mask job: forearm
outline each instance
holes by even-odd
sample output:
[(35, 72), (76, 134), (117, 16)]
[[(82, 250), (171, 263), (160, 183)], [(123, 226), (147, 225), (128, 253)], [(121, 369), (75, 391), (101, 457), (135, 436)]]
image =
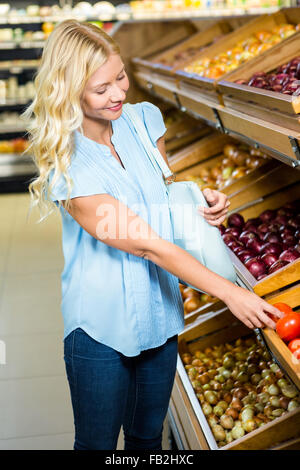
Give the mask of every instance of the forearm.
[(144, 258), (151, 260), (151, 261), (187, 283), (190, 284), (199, 289), (226, 302), (227, 299), (235, 288), (234, 284), (218, 275), (208, 269), (195, 258), (183, 249), (172, 243), (160, 238), (160, 239), (151, 241), (151, 246), (146, 249)]

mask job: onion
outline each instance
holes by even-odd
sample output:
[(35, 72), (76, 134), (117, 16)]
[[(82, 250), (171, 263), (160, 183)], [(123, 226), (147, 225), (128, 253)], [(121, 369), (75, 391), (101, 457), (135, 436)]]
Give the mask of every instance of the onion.
[(243, 228), (244, 231), (249, 231), (254, 233), (259, 234), (258, 227), (256, 225), (252, 224), (246, 224)]
[(279, 408), (280, 406), (280, 401), (278, 396), (271, 396), (269, 401), (271, 405), (275, 407), (275, 408)]
[(212, 414), (207, 417), (207, 420), (210, 426), (212, 427), (218, 424), (219, 422), (219, 418), (213, 414)]
[(264, 408), (264, 405), (263, 404), (258, 402), (259, 403), (257, 403), (254, 405), (256, 410), (257, 411), (262, 413)]
[(244, 219), (241, 214), (236, 213), (232, 213), (228, 218), (228, 226), (233, 227), (237, 227), (242, 228), (244, 225), (245, 224)]
[(256, 429), (257, 427), (257, 425), (254, 419), (251, 418), (244, 422), (242, 424), (243, 429), (247, 432), (250, 432)]
[(278, 408), (276, 410), (275, 408), (272, 412), (272, 416), (277, 417), (281, 416), (284, 412), (284, 409)]
[(232, 234), (224, 233), (226, 234), (222, 235), (223, 241), (226, 243), (224, 244), (228, 244), (228, 242), (233, 241), (237, 241), (237, 240)]
[(265, 246), (265, 245), (264, 241), (258, 239), (252, 238), (246, 242), (246, 247), (258, 254), (262, 252)]
[(277, 382), (277, 384), (281, 389), (289, 385), (288, 381), (286, 379), (282, 378), (280, 378)]
[(292, 218), (288, 220), (288, 225), (295, 228), (296, 229), (298, 229), (300, 227), (300, 223), (299, 218), (298, 220), (295, 216), (295, 218)]
[(217, 395), (215, 391), (209, 390), (211, 391), (206, 391), (204, 392), (204, 396), (206, 400), (209, 404), (211, 404), (215, 405), (218, 401), (218, 399)]
[(239, 242), (240, 241), (245, 244), (247, 243), (250, 239), (255, 238), (257, 239), (258, 237), (256, 233), (248, 231), (244, 231), (240, 234), (239, 238)]
[(225, 230), (225, 234), (226, 233), (232, 234), (234, 237), (238, 238), (241, 233), (241, 229), (240, 227), (232, 226), (234, 227), (230, 227)]
[(281, 225), (282, 226), (288, 225), (287, 224), (288, 220), (289, 220), (287, 215), (282, 214), (278, 214), (274, 220), (274, 222), (275, 222)]
[(290, 399), (286, 398), (288, 397), (281, 396), (279, 400), (280, 406), (280, 407), (284, 409), (288, 409), (288, 406), (290, 402)]
[(288, 405), (288, 411), (292, 411), (300, 406), (300, 404), (295, 400), (291, 400)]
[(230, 404), (230, 408), (232, 408), (238, 411), (240, 411), (241, 410), (243, 405), (242, 404), (241, 400), (237, 398), (233, 398), (232, 402)]
[(225, 412), (225, 414), (232, 417), (234, 421), (238, 419), (238, 410), (235, 409), (231, 407), (229, 407)]
[(297, 241), (295, 237), (293, 235), (285, 234), (282, 238), (282, 242), (284, 246), (284, 249), (286, 249), (295, 245)]
[(226, 400), (222, 400), (218, 402), (217, 405), (217, 406), (221, 406), (219, 407), (223, 408), (223, 409), (225, 412), (228, 407), (228, 402), (224, 401)]
[(263, 250), (264, 255), (266, 253), (273, 253), (279, 256), (282, 251), (282, 247), (281, 243), (266, 243)]
[(204, 373), (200, 375), (199, 374), (198, 379), (202, 385), (209, 383), (210, 379), (210, 378), (208, 373)]
[(261, 220), (258, 218), (252, 218), (248, 219), (244, 226), (245, 230), (246, 230), (249, 225), (253, 225), (257, 227), (257, 226), (261, 224)]
[(252, 384), (256, 385), (257, 384), (258, 384), (261, 379), (261, 378), (260, 374), (255, 374), (251, 375), (250, 379)]
[(270, 395), (268, 393), (264, 392), (263, 392), (261, 393), (257, 396), (257, 398), (259, 403), (265, 404), (269, 401)]
[(245, 264), (247, 268), (250, 272), (256, 279), (260, 276), (267, 273), (267, 267), (266, 265), (262, 260), (254, 259), (249, 259)]
[(238, 424), (236, 423), (231, 432), (232, 436), (234, 439), (238, 439), (244, 436), (245, 432), (241, 424)]
[(281, 237), (276, 233), (272, 232), (268, 232), (264, 235), (263, 240), (263, 241), (271, 243), (280, 243), (281, 241)]
[(224, 430), (222, 426), (217, 424), (212, 427), (212, 431), (214, 436), (217, 442), (218, 441), (223, 441), (226, 437), (225, 431)]
[(264, 408), (264, 414), (268, 417), (270, 418), (272, 415), (272, 413), (274, 409), (271, 405), (266, 405)]
[(246, 263), (247, 261), (251, 259), (251, 260), (255, 257), (255, 253), (253, 251), (246, 249), (244, 250), (239, 252), (238, 257), (241, 261), (242, 263)]
[(231, 431), (225, 431), (226, 437), (226, 442), (227, 444), (232, 442), (234, 440), (232, 435)]
[(297, 389), (292, 385), (287, 385), (284, 387), (282, 387), (282, 393), (285, 397), (290, 398), (295, 398), (298, 394)]
[(269, 228), (268, 224), (264, 223), (258, 226), (258, 231), (261, 236), (264, 236), (268, 231), (269, 233)]
[(269, 274), (271, 274), (276, 271), (282, 268), (288, 264), (288, 262), (283, 260), (279, 260), (274, 263), (274, 264), (270, 266), (269, 270)]
[(233, 395), (234, 398), (238, 398), (240, 400), (244, 398), (244, 397), (248, 395), (248, 391), (244, 388), (240, 387), (234, 390)]
[(246, 408), (242, 411), (241, 416), (243, 422), (244, 422), (248, 420), (253, 418), (254, 414), (254, 412), (252, 408)]
[(273, 219), (274, 219), (276, 215), (276, 211), (274, 210), (267, 210), (262, 213), (261, 213), (259, 217), (262, 221), (264, 223), (268, 222)]
[(271, 384), (268, 388), (268, 393), (271, 395), (279, 395), (280, 391), (278, 387), (274, 384)]
[(261, 260), (265, 263), (267, 267), (269, 267), (273, 264), (278, 260), (278, 255), (274, 253), (264, 253), (261, 258)]
[(293, 248), (291, 248), (282, 252), (280, 256), (279, 257), (280, 260), (286, 261), (289, 263), (294, 261), (299, 258), (300, 258), (300, 255), (298, 251)]
[(220, 423), (223, 428), (228, 429), (232, 429), (234, 425), (234, 421), (232, 417), (228, 415), (224, 414), (220, 417)]
[(212, 412), (212, 408), (210, 404), (206, 402), (205, 401), (202, 405), (202, 409), (205, 416), (207, 416), (211, 414)]

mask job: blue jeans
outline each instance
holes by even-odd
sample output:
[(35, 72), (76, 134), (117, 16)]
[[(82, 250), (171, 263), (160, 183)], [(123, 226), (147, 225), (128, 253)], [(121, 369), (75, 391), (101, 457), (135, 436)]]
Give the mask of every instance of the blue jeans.
[(79, 327), (70, 333), (64, 340), (64, 357), (70, 390), (74, 416), (75, 434), (74, 450), (115, 450), (121, 426), (123, 425), (125, 450), (142, 450), (146, 449), (161, 450), (163, 424), (167, 411), (175, 375), (177, 358), (177, 335), (171, 338), (162, 346), (144, 351), (140, 355), (133, 357), (127, 357), (107, 346), (94, 340)]

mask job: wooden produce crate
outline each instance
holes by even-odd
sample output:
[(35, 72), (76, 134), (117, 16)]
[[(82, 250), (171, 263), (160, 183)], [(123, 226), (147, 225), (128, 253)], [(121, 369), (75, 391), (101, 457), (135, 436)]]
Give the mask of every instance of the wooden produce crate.
[(166, 148), (167, 154), (171, 156), (175, 152), (180, 151), (184, 146), (188, 146), (193, 145), (194, 142), (200, 139), (204, 138), (211, 132), (210, 128), (202, 123), (191, 118), (187, 118), (185, 117), (182, 123), (177, 125), (173, 127), (177, 127), (178, 131), (173, 138), (168, 139), (168, 131), (166, 134)]
[(176, 68), (178, 68), (181, 62), (186, 62), (186, 59), (176, 59), (177, 54), (183, 53), (190, 48), (202, 48), (208, 46), (214, 42), (216, 38), (224, 36), (232, 31), (231, 25), (225, 20), (221, 20), (204, 30), (197, 32), (191, 36), (161, 53), (148, 58), (152, 67), (154, 66), (156, 70), (159, 69), (163, 72), (171, 75), (175, 65), (166, 65), (165, 62), (176, 62)]
[[(282, 341), (275, 331), (266, 327), (262, 331), (264, 338), (268, 345), (268, 346), (279, 362), (286, 371), (291, 379), (300, 390), (300, 362), (291, 352), (284, 341)], [(278, 302), (283, 302), (288, 304), (292, 308), (299, 308), (300, 304), (300, 280), (297, 284), (281, 291), (277, 291), (276, 293), (266, 296), (266, 299), (269, 303), (274, 304)], [(300, 265), (298, 262), (298, 268), (300, 271)]]
[(236, 440), (219, 448), (204, 414), (199, 401), (189, 379), (181, 359), (181, 354), (185, 352), (193, 353), (198, 349), (202, 350), (206, 348), (230, 342), (236, 339), (245, 337), (253, 332), (243, 324), (227, 310), (217, 315), (196, 325), (192, 325), (179, 335), (179, 353), (177, 365), (177, 372), (171, 398), (172, 410), (176, 417), (175, 421), (179, 431), (183, 433), (183, 441), (187, 450), (257, 450), (268, 449), (279, 445), (284, 450), (286, 441), (289, 447), (289, 441), (300, 438), (300, 408), (296, 409), (283, 415)]
[(227, 107), (219, 106), (218, 109), (219, 116), (224, 127), (229, 135), (236, 136), (250, 143), (252, 142), (259, 146), (259, 148), (270, 154), (279, 160), (284, 162), (294, 167), (299, 166), (300, 162), (300, 134), (274, 123), (269, 122), (257, 117), (247, 114), (247, 108), (242, 112)]
[[(287, 289), (300, 280), (300, 259), (288, 264), (282, 268), (267, 276), (259, 281), (257, 281), (235, 254), (228, 247), (228, 252), (237, 272), (238, 277), (246, 287), (255, 292), (260, 296), (263, 297), (280, 289)], [(257, 199), (247, 206), (231, 211), (240, 213), (246, 221), (250, 218), (258, 217), (262, 212), (268, 209), (277, 209), (288, 202), (300, 199), (300, 184), (297, 182), (292, 185), (284, 187), (271, 194)], [(255, 184), (252, 189), (255, 196)]]
[(237, 69), (226, 76), (226, 80), (221, 80), (218, 84), (218, 89), (222, 95), (225, 106), (248, 114), (276, 124), (294, 131), (300, 132), (300, 96), (293, 96), (269, 90), (261, 89), (246, 85), (234, 83), (241, 79), (248, 81), (255, 73), (262, 72), (268, 73), (287, 63), (295, 57), (300, 55), (300, 32), (299, 32), (278, 44), (262, 55), (255, 58)]
[[(268, 176), (272, 177), (274, 170), (279, 167), (285, 169), (280, 163), (272, 159), (266, 159), (262, 165), (252, 170), (246, 175), (236, 179), (232, 179), (230, 184), (218, 189), (228, 196), (231, 203), (230, 209), (234, 209), (235, 205), (240, 206), (239, 199), (239, 194), (246, 190), (247, 187), (250, 192), (251, 186), (257, 183), (261, 180), (265, 180)], [(223, 153), (219, 152), (223, 150), (223, 146), (218, 152), (217, 155), (212, 152), (212, 156), (207, 158), (201, 162), (188, 167), (176, 173), (176, 181), (184, 181), (192, 176), (197, 177), (201, 177), (201, 172), (204, 170), (209, 170), (221, 164), (224, 157)]]
[[(180, 43), (197, 32), (197, 28), (189, 20), (179, 26), (174, 26), (174, 30), (151, 44), (147, 49), (143, 51), (143, 57), (136, 57), (131, 59), (133, 75), (140, 87), (151, 93), (163, 98), (172, 104), (177, 104), (172, 90), (176, 90), (175, 80), (170, 77), (163, 77), (162, 81), (159, 74), (155, 74), (157, 64), (151, 61), (151, 58), (169, 48)], [(156, 80), (153, 79), (156, 75)]]
[(172, 31), (155, 41), (150, 44), (147, 48), (143, 50), (143, 55), (140, 57), (136, 57), (132, 58), (132, 63), (134, 66), (135, 70), (144, 71), (148, 71), (156, 68), (156, 63), (154, 59), (160, 55), (162, 55), (165, 51), (169, 51), (172, 47), (176, 46), (186, 40), (190, 37), (197, 33), (197, 29), (195, 25), (189, 21), (187, 21), (179, 26), (175, 27)]
[(171, 157), (169, 159), (169, 164), (171, 169), (176, 175), (181, 176), (182, 175), (182, 171), (204, 160), (215, 155), (219, 154), (222, 150), (226, 143), (233, 141), (229, 137), (223, 134), (209, 130), (208, 134), (196, 142), (188, 146), (176, 153)]
[(173, 73), (176, 68), (163, 65), (160, 61), (164, 58), (169, 59), (180, 51), (192, 46), (199, 47), (207, 46), (213, 42), (216, 37), (229, 33), (232, 29), (228, 22), (222, 20), (203, 31), (197, 32), (186, 39), (178, 43), (174, 46), (158, 54), (150, 55), (144, 54), (143, 58), (135, 58), (131, 60), (134, 67), (134, 74), (135, 78), (141, 87), (149, 90), (149, 86), (155, 95), (177, 105), (177, 100), (174, 95), (177, 91), (177, 80)]
[[(219, 104), (223, 104), (222, 100), (217, 88), (217, 85), (220, 80), (226, 80), (229, 73), (225, 74), (218, 79), (213, 79), (199, 76), (198, 74), (185, 72), (184, 68), (199, 59), (206, 58), (212, 59), (219, 54), (227, 51), (235, 47), (238, 42), (246, 39), (253, 34), (262, 31), (267, 31), (271, 32), (273, 28), (281, 24), (286, 23), (296, 24), (300, 22), (300, 8), (294, 8), (287, 11), (283, 10), (270, 15), (263, 15), (255, 19), (250, 21), (241, 27), (229, 34), (224, 38), (211, 46), (191, 60), (184, 63), (176, 70), (175, 74), (180, 81), (180, 88), (183, 92), (189, 83), (198, 88), (199, 100), (201, 96), (206, 100), (210, 99), (211, 103)], [(265, 57), (266, 52), (262, 52), (261, 57)], [(250, 59), (247, 63), (251, 63), (254, 59)], [(239, 66), (236, 70), (240, 68)]]
[(282, 163), (278, 163), (268, 162), (268, 165), (258, 168), (255, 174), (250, 174), (236, 181), (235, 185), (233, 187), (229, 186), (224, 189), (230, 200), (230, 211), (239, 211), (240, 208), (258, 199), (273, 193), (294, 183), (300, 183), (300, 172)]

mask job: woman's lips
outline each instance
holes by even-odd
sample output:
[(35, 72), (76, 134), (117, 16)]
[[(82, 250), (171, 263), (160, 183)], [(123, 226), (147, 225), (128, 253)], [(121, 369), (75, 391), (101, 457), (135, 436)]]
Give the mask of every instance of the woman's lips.
[(123, 105), (122, 101), (121, 103), (113, 107), (107, 108), (108, 110), (113, 111), (119, 111), (122, 107), (122, 103)]

